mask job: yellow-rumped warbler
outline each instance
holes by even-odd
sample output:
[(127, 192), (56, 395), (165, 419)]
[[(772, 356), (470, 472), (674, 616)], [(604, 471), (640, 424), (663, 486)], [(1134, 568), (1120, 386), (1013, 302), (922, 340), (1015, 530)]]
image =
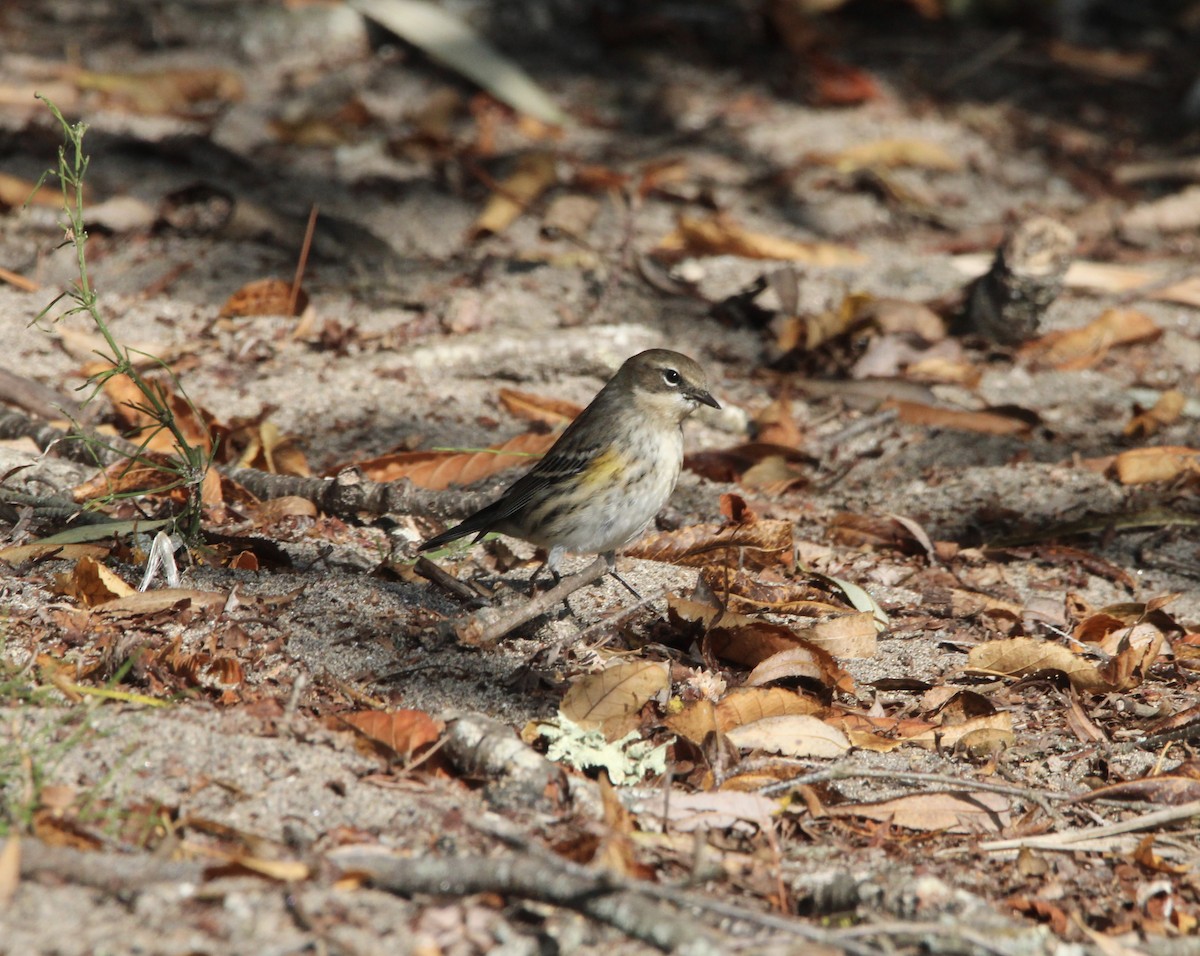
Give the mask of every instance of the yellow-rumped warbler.
[(694, 360), (674, 351), (654, 349), (630, 357), (544, 456), (529, 472), (508, 487), (496, 502), (474, 513), (456, 526), (423, 542), (419, 550), (430, 550), (475, 532), (477, 541), (489, 532), (499, 532), (549, 549), (546, 566), (557, 581), (564, 552), (603, 554), (613, 568), (616, 551), (640, 535), (667, 501), (675, 486), (683, 460), (682, 422), (701, 404), (720, 408), (708, 390), (706, 374)]

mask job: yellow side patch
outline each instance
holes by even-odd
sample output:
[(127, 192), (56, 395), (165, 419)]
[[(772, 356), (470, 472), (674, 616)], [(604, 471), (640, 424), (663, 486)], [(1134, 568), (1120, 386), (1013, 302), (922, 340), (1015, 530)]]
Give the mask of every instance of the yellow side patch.
[(596, 458), (581, 476), (581, 483), (585, 486), (593, 486), (599, 483), (607, 483), (620, 476), (627, 467), (626, 459), (622, 454), (614, 449), (610, 449)]

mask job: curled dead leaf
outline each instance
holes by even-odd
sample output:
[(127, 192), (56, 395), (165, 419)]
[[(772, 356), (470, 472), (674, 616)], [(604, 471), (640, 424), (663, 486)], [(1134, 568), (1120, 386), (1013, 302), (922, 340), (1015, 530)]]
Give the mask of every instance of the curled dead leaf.
[(1031, 638), (1016, 638), (990, 642), (976, 646), (968, 654), (968, 667), (979, 671), (1010, 676), (1022, 676), (1049, 670), (1061, 671), (1073, 686), (1083, 691), (1104, 692), (1127, 690), (1141, 683), (1162, 646), (1163, 634), (1154, 627), (1153, 632), (1126, 643), (1117, 655), (1100, 664), (1094, 663), (1063, 646)]
[(555, 156), (551, 153), (539, 150), (527, 153), (520, 158), (514, 171), (507, 177), (496, 184), (495, 189), (485, 207), (468, 232), (468, 240), (473, 241), (481, 237), (503, 232), (548, 189), (557, 182), (557, 166)]
[(1152, 341), (1162, 335), (1161, 330), (1149, 316), (1134, 309), (1123, 308), (1107, 310), (1085, 327), (1049, 333), (1027, 344), (1020, 350), (1019, 357), (1036, 367), (1047, 367), (1062, 370), (1076, 370), (1090, 367), (1096, 364), (1114, 347)]
[(846, 174), (873, 167), (889, 168), (910, 167), (941, 171), (954, 172), (963, 169), (963, 162), (939, 144), (925, 140), (897, 138), (888, 138), (856, 144), (832, 155), (815, 157), (817, 161), (834, 166), (838, 172)]
[(657, 251), (668, 256), (677, 255), (715, 256), (728, 255), (754, 259), (768, 259), (800, 262), (812, 265), (830, 267), (861, 264), (866, 261), (862, 254), (846, 246), (824, 242), (804, 242), (752, 231), (737, 225), (725, 214), (717, 214), (706, 219), (701, 219), (685, 215), (679, 215), (675, 231), (661, 240)]
[[(779, 659), (778, 673), (766, 679), (780, 679), (785, 676), (800, 677), (814, 680), (824, 686), (846, 692), (854, 692), (854, 683), (850, 675), (839, 666), (830, 653), (805, 638), (810, 629), (794, 630), (786, 626), (754, 619), (751, 623), (735, 627), (718, 627), (709, 631), (707, 638), (712, 653), (745, 666), (755, 668), (777, 655), (797, 652)], [(789, 668), (795, 672), (789, 675), (782, 673)], [(773, 674), (774, 670), (769, 669), (763, 674)]]
[(110, 100), (143, 115), (170, 114), (184, 116), (201, 115), (214, 105), (240, 101), (244, 96), (244, 85), (239, 75), (228, 70), (213, 68), (192, 68), (134, 72), (98, 72), (76, 69), (69, 72), (68, 77), (79, 89), (97, 91)]
[(691, 567), (699, 567), (723, 561), (751, 568), (759, 568), (775, 565), (791, 566), (793, 558), (793, 527), (790, 521), (772, 519), (741, 525), (695, 525), (675, 531), (652, 534), (641, 539), (626, 550), (626, 554), (634, 557)]
[(777, 687), (749, 687), (743, 686), (732, 690), (721, 699), (716, 706), (714, 715), (719, 729), (723, 731), (769, 717), (792, 715), (821, 716), (826, 710), (825, 706), (812, 697), (790, 689)]
[[(745, 482), (747, 486), (760, 489), (769, 488), (771, 494), (782, 494), (795, 487), (807, 484), (809, 470), (818, 462), (811, 456), (790, 447), (763, 442), (748, 442), (724, 449), (713, 449), (696, 452), (685, 456), (684, 468), (716, 482)], [(753, 471), (753, 478), (747, 480)]]
[(574, 403), (507, 388), (500, 388), (498, 395), (499, 403), (511, 414), (517, 417), (541, 423), (556, 429), (564, 427), (581, 414), (582, 408)]
[(1181, 446), (1155, 446), (1124, 451), (1117, 455), (1111, 469), (1123, 485), (1130, 485), (1173, 480), (1181, 474), (1200, 472), (1200, 450)]
[(292, 283), (276, 278), (267, 278), (249, 282), (242, 286), (228, 298), (219, 311), (220, 317), (299, 316), (308, 306), (308, 295), (302, 290), (296, 290), (293, 297)]
[(951, 833), (1000, 832), (1011, 823), (1010, 801), (1002, 795), (984, 791), (979, 792), (931, 793), (915, 794), (873, 803), (844, 804), (826, 807), (826, 811), (830, 816), (855, 817), (919, 831), (941, 831)]
[(637, 817), (640, 828), (655, 831), (662, 830), (665, 812), (670, 829), (679, 832), (690, 832), (708, 830), (732, 830), (748, 833), (770, 828), (772, 816), (779, 810), (776, 801), (758, 794), (727, 791), (701, 793), (674, 792), (670, 801), (665, 802), (657, 795), (631, 798), (631, 808)]
[(338, 715), (338, 719), (356, 730), (373, 743), (402, 758), (410, 757), (417, 750), (437, 741), (445, 729), (445, 723), (420, 710), (402, 709), (393, 711), (368, 710)]
[[(133, 439), (147, 451), (171, 454), (177, 451), (176, 440), (169, 429), (162, 427), (159, 419), (147, 406), (148, 400), (136, 383), (127, 375), (111, 375), (104, 380), (103, 390), (111, 402), (115, 413), (126, 426), (134, 431)], [(185, 399), (161, 382), (147, 381), (148, 385), (155, 391), (158, 400), (168, 411), (183, 436), (192, 447), (211, 453), (213, 428), (216, 423), (213, 417)]]
[(697, 745), (702, 744), (708, 735), (718, 729), (713, 701), (702, 699), (690, 703), (677, 713), (671, 715), (664, 720), (665, 726), (673, 733)]
[(589, 729), (601, 728), (610, 721), (623, 719), (638, 712), (649, 702), (669, 686), (669, 676), (666, 666), (657, 662), (637, 661), (611, 666), (602, 671), (587, 675), (574, 682), (564, 696), (559, 709), (561, 714), (579, 726)]
[(812, 352), (828, 342), (848, 334), (867, 325), (872, 319), (871, 311), (875, 302), (874, 296), (864, 293), (852, 293), (845, 296), (837, 306), (820, 313), (785, 317), (777, 327), (776, 346), (782, 355), (793, 352)]
[(725, 569), (708, 566), (700, 572), (700, 582), (714, 594), (720, 595), (720, 601), (726, 610), (739, 614), (749, 614), (764, 611), (779, 614), (817, 617), (832, 614), (844, 614), (847, 610), (844, 606), (830, 602), (827, 593), (805, 582), (788, 580), (774, 581), (740, 571), (730, 575)]
[(831, 758), (841, 756), (850, 749), (850, 743), (843, 732), (815, 717), (807, 715), (786, 715), (765, 718), (751, 723), (733, 727), (726, 734), (731, 743), (744, 750), (763, 750), (791, 757)]
[(1186, 405), (1186, 396), (1178, 389), (1170, 389), (1163, 392), (1152, 407), (1133, 416), (1124, 428), (1122, 434), (1126, 437), (1138, 439), (1151, 437), (1164, 427), (1176, 423), (1183, 413)]
[(898, 400), (890, 400), (882, 407), (895, 409), (898, 413), (900, 420), (908, 424), (1002, 436), (1029, 437), (1037, 420), (1035, 413), (1024, 410), (995, 408), (977, 411), (945, 408), (913, 402)]
[(70, 573), (55, 576), (60, 593), (75, 598), (86, 607), (95, 607), (136, 593), (135, 589), (124, 581), (115, 573), (94, 558), (85, 556), (79, 559)]
[(407, 478), (419, 487), (435, 490), (444, 490), (454, 485), (468, 485), (497, 473), (520, 466), (529, 467), (555, 443), (556, 435), (528, 432), (516, 436), (500, 444), (478, 451), (432, 451), (400, 452), (362, 461), (342, 464), (328, 470), (326, 474), (335, 474), (352, 464), (372, 480), (383, 483)]

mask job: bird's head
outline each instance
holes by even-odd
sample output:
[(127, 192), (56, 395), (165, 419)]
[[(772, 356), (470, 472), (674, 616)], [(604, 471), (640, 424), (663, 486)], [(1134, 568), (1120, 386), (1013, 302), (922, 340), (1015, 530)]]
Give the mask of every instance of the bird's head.
[(634, 402), (646, 413), (674, 423), (680, 423), (701, 404), (716, 408), (721, 407), (709, 392), (707, 377), (703, 369), (692, 359), (680, 353), (661, 348), (642, 352), (628, 359), (617, 373), (617, 379), (625, 382), (631, 390)]

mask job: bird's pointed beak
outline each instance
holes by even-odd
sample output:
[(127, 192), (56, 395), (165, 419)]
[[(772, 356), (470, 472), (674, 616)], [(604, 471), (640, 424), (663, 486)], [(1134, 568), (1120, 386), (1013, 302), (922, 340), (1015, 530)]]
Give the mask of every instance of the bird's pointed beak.
[(693, 389), (688, 392), (689, 397), (698, 402), (716, 409), (720, 409), (721, 407), (714, 397), (706, 390), (700, 389)]

